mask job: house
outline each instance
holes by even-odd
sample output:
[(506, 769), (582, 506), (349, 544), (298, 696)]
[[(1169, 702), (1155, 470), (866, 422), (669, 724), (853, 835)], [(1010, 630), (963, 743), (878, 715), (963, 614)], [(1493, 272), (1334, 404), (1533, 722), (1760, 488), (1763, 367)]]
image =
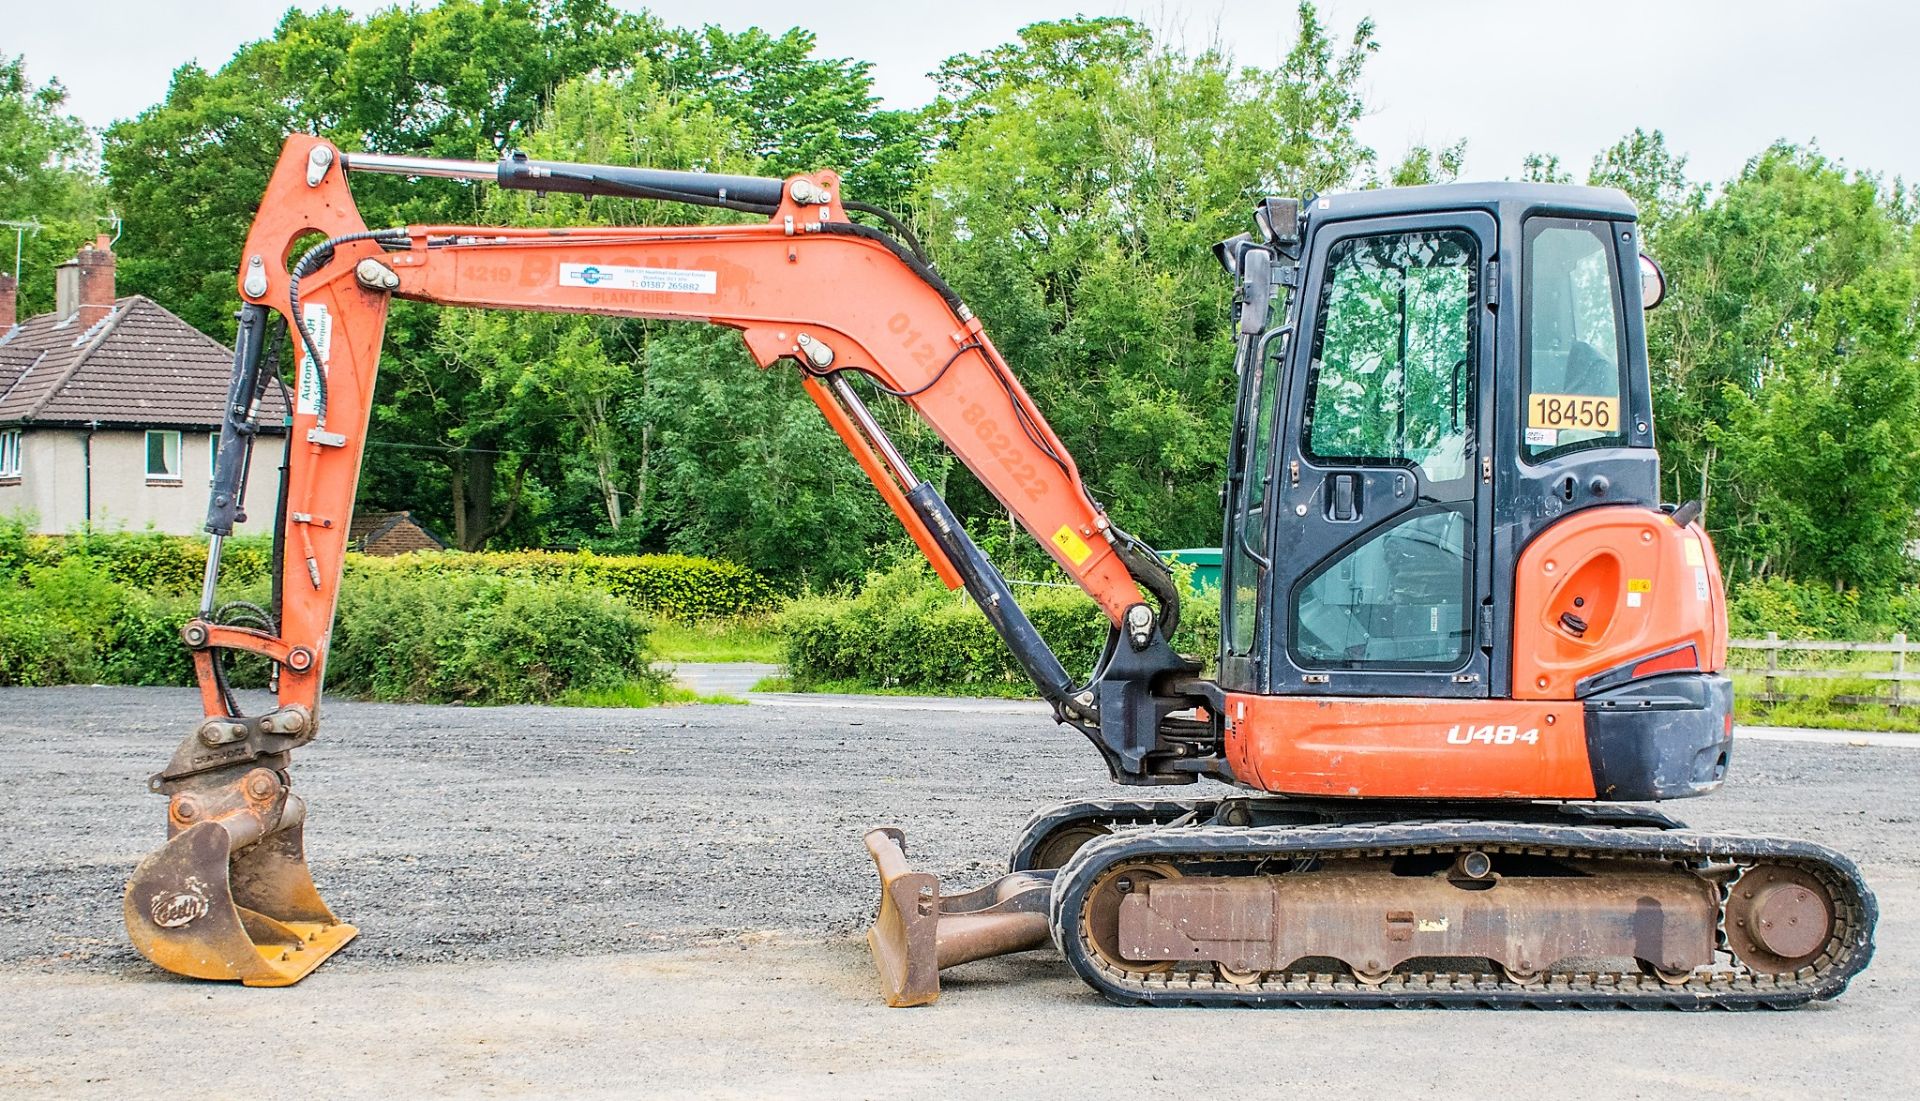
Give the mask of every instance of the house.
[(446, 542), (412, 517), (410, 511), (389, 512), (355, 513), (349, 528), (349, 548), (365, 554), (380, 556), (395, 556), (412, 552), (446, 550)]
[[(111, 244), (104, 235), (58, 269), (55, 312), (16, 320), (17, 281), (0, 275), (0, 514), (28, 516), (35, 531), (61, 534), (86, 527), (148, 529), (179, 535), (203, 530), (214, 454), (231, 371), (232, 352), (145, 296), (117, 297)], [(242, 532), (271, 532), (285, 433), (287, 396), (277, 380), (266, 396), (253, 448)]]

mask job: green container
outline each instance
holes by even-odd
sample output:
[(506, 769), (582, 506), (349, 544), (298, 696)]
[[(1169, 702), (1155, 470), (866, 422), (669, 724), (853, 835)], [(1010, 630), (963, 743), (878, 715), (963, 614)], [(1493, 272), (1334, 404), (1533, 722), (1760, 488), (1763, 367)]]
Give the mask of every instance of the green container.
[(1175, 563), (1193, 566), (1192, 585), (1195, 591), (1218, 590), (1222, 583), (1222, 567), (1223, 553), (1220, 548), (1191, 548), (1163, 551), (1164, 556)]

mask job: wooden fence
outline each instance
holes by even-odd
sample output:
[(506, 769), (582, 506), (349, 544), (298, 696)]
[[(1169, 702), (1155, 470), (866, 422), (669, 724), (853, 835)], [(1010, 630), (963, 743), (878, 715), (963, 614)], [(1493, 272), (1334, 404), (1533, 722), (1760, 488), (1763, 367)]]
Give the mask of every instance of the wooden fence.
[[(1730, 640), (1729, 673), (1763, 677), (1762, 692), (1742, 691), (1742, 697), (1767, 704), (1808, 698), (1807, 694), (1782, 691), (1782, 682), (1809, 679), (1884, 682), (1890, 686), (1887, 692), (1876, 694), (1836, 694), (1825, 698), (1840, 704), (1886, 706), (1896, 713), (1906, 706), (1920, 706), (1920, 693), (1907, 693), (1904, 684), (1920, 680), (1920, 672), (1908, 672), (1907, 654), (1920, 646), (1910, 645), (1904, 633), (1895, 634), (1889, 642), (1815, 641), (1783, 641), (1774, 631), (1764, 639)], [(1742, 651), (1764, 654), (1758, 664), (1740, 665)], [(1835, 660), (1821, 655), (1845, 655), (1850, 667), (1836, 667)], [(1890, 654), (1890, 661), (1856, 656)]]

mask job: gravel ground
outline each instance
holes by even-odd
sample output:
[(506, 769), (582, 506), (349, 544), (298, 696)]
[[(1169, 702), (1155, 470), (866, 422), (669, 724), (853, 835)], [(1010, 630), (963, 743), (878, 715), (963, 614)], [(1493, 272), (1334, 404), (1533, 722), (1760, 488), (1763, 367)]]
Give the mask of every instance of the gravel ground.
[[(950, 973), (941, 1006), (916, 1012), (883, 1011), (858, 935), (869, 920), (876, 886), (859, 837), (874, 823), (904, 826), (914, 863), (963, 888), (998, 873), (1013, 834), (1036, 805), (1113, 790), (1079, 737), (1015, 709), (910, 710), (889, 701), (802, 707), (775, 702), (635, 711), (330, 704), (323, 739), (295, 759), (296, 783), (311, 802), (308, 846), (320, 890), (362, 936), (301, 986), (278, 992), (181, 981), (157, 972), (123, 944), (118, 901), (127, 870), (163, 836), (163, 802), (143, 787), (197, 710), (190, 691), (62, 687), (0, 690), (0, 998), (0, 1093), (131, 1097), (205, 1088), (213, 1051), (232, 1061), (215, 1091), (369, 1097), (418, 1092), (488, 1095), (871, 1096), (917, 1087), (941, 1094), (998, 1080), (1005, 1096), (1098, 1094), (1117, 1081), (1231, 1089), (1309, 1085), (1332, 1096), (1485, 1096), (1492, 1059), (1517, 1051), (1558, 1096), (1900, 1096), (1920, 1066), (1920, 1029), (1905, 1003), (1920, 967), (1920, 755), (1906, 748), (1746, 741), (1724, 791), (1679, 810), (1695, 826), (1808, 836), (1847, 852), (1863, 865), (1884, 909), (1878, 959), (1842, 1000), (1795, 1013), (1750, 1015), (1129, 1011), (1106, 1006), (1045, 952), (978, 964)], [(1188, 1052), (1165, 1063), (1138, 1050), (1143, 1025), (1158, 1052)]]

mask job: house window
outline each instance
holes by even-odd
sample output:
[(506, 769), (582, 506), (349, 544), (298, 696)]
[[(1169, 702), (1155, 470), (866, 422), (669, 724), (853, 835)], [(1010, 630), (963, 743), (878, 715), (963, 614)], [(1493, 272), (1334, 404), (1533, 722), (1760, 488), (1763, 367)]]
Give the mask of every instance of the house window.
[(21, 454), (22, 438), (19, 429), (0, 431), (0, 478), (18, 478), (22, 474)]
[(181, 480), (181, 432), (173, 430), (149, 430), (146, 434), (146, 477), (149, 482), (177, 482)]

